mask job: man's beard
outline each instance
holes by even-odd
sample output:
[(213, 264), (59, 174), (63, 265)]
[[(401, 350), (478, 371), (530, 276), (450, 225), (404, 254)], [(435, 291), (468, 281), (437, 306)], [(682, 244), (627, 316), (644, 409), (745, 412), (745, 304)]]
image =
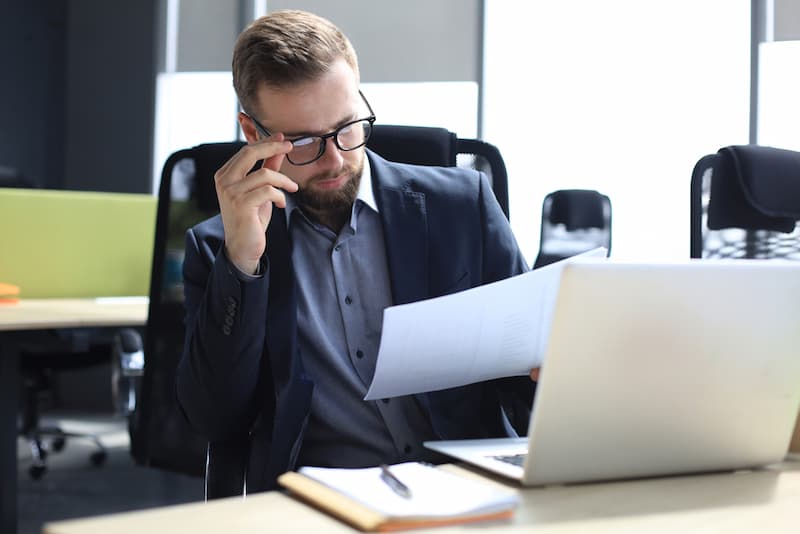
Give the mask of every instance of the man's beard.
[[(333, 174), (328, 173), (310, 178), (307, 186), (301, 188), (293, 195), (298, 205), (305, 213), (331, 227), (338, 230), (351, 213), (352, 207), (357, 197), (364, 165), (363, 157), (360, 162), (353, 166), (345, 166), (338, 172)], [(312, 189), (310, 186), (319, 181), (334, 178), (343, 174), (350, 178), (337, 190), (326, 190)]]

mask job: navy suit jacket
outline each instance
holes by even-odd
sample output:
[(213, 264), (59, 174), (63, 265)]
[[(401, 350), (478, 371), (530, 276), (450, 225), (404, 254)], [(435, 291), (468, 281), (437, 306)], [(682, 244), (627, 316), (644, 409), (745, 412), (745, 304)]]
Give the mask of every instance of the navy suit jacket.
[[(177, 377), (178, 400), (192, 426), (213, 444), (235, 444), (231, 449), (239, 459), (229, 458), (229, 465), (214, 469), (242, 470), (246, 460), (248, 492), (275, 488), (277, 475), (294, 468), (308, 416), (315, 378), (306, 374), (297, 350), (295, 283), (291, 261), (291, 247), (283, 209), (275, 208), (267, 232), (268, 277), (242, 283), (222, 252), (224, 236), (220, 215), (203, 222), (188, 231), (184, 267), (186, 319), (186, 342)], [(373, 189), (383, 224), (393, 303), (400, 304), (448, 294), (523, 273), (528, 268), (485, 176), (473, 170), (430, 167), (391, 163), (368, 151), (373, 179)], [(500, 407), (519, 433), (526, 433), (534, 387), (528, 377), (514, 377), (418, 395), (440, 440), (507, 436)]]

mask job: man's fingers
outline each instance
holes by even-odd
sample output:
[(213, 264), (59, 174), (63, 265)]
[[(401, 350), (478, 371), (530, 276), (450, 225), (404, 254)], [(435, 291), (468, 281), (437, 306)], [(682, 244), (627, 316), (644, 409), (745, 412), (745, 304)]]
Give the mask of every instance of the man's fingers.
[(530, 376), (531, 380), (536, 381), (540, 380), (539, 379), (540, 372), (540, 368), (535, 368), (530, 371)]
[(263, 168), (249, 174), (243, 179), (237, 182), (231, 184), (226, 188), (231, 195), (246, 195), (250, 193), (266, 186), (270, 186), (292, 192), (297, 191), (298, 185), (289, 178), (282, 174), (265, 168)]
[(281, 159), (277, 162), (279, 168), (283, 156), (291, 150), (292, 146), (288, 141), (284, 141), (276, 142), (271, 138), (266, 140), (246, 145), (242, 148), (215, 173), (215, 179), (219, 185), (224, 186), (232, 182), (241, 180), (256, 163), (256, 161), (263, 160), (267, 161), (276, 156), (280, 156)]
[[(281, 152), (263, 160), (262, 164), (262, 168), (266, 168), (276, 172), (280, 169), (286, 154), (288, 152)], [(276, 142), (284, 142), (284, 137), (282, 133), (277, 133), (272, 136), (272, 139)]]
[(277, 197), (279, 207), (285, 207), (285, 198), (282, 190), (293, 192), (297, 190), (297, 184), (285, 176), (267, 169), (261, 169), (250, 174), (246, 178), (227, 187), (222, 194), (235, 205), (244, 206), (258, 206), (267, 201), (274, 201)]

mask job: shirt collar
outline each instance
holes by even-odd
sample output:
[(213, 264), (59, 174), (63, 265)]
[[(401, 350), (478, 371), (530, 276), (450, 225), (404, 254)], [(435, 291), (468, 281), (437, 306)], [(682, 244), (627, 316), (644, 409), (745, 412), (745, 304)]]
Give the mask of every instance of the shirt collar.
[[(371, 208), (377, 213), (379, 212), (372, 186), (371, 171), (371, 167), (369, 159), (365, 151), (364, 158), (364, 163), (357, 199)], [(286, 205), (285, 214), (288, 228), (291, 223), (291, 214), (298, 206), (292, 195), (286, 194)]]

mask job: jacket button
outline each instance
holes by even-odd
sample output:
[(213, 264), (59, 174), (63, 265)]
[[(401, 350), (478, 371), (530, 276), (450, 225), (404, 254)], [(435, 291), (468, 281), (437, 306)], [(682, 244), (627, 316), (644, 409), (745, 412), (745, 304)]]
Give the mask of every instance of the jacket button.
[(352, 303), (352, 300), (350, 296), (346, 296), (345, 298), (345, 302), (348, 306), (349, 305)]

